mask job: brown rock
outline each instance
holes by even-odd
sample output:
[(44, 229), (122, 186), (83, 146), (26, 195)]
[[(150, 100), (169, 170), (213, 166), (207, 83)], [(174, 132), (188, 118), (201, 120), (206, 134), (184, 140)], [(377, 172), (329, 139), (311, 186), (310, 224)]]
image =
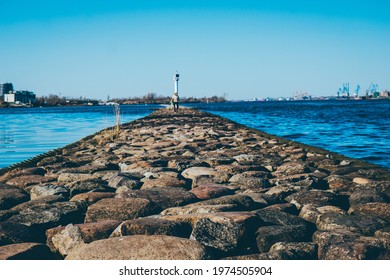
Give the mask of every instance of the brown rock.
[(298, 209), (301, 209), (304, 205), (308, 204), (312, 204), (318, 206), (328, 206), (326, 205), (338, 206), (342, 208), (348, 205), (346, 198), (340, 195), (335, 194), (331, 192), (320, 190), (311, 190), (307, 191), (301, 191), (297, 193), (292, 194), (285, 198), (285, 200), (293, 204), (295, 204)]
[(212, 184), (208, 185), (201, 185), (189, 191), (194, 194), (195, 194), (197, 198), (204, 200), (215, 198), (222, 196), (229, 195), (234, 193), (234, 191), (229, 188), (222, 185), (215, 184)]
[(300, 162), (286, 162), (277, 168), (277, 173), (281, 173), (285, 175), (293, 175), (298, 174), (309, 173), (310, 171), (310, 170), (304, 163)]
[(162, 177), (164, 178), (152, 179), (148, 179), (144, 180), (144, 182), (141, 188), (142, 189), (161, 188), (168, 187), (181, 188), (185, 188), (183, 189), (189, 188), (189, 184), (185, 181), (177, 178), (171, 177)]
[(207, 249), (196, 241), (177, 237), (158, 235), (135, 235), (129, 236), (112, 238), (96, 241), (84, 246), (76, 251), (72, 251), (66, 258), (68, 260), (151, 260), (197, 260), (208, 259), (211, 257)]
[(260, 204), (253, 201), (253, 199), (246, 195), (236, 194), (238, 195), (228, 195), (217, 198), (216, 198), (195, 203), (192, 205), (211, 205), (232, 204), (237, 205), (239, 211), (253, 210), (258, 208), (262, 208)]
[(21, 243), (17, 244), (13, 244), (0, 247), (0, 260), (53, 260), (57, 258), (55, 256), (46, 245), (38, 243)]
[(102, 221), (107, 220), (118, 220), (123, 221), (136, 218), (150, 215), (158, 213), (160, 210), (158, 206), (154, 203), (146, 199), (136, 198), (129, 198), (125, 199), (117, 198), (106, 198), (108, 199), (103, 199), (88, 207), (85, 219), (85, 223)]
[(58, 182), (64, 182), (62, 183), (71, 182), (86, 180), (94, 179), (98, 177), (96, 174), (92, 174), (74, 173), (62, 173), (57, 177)]
[(37, 175), (24, 175), (26, 176), (22, 176), (16, 177), (6, 182), (8, 184), (13, 186), (22, 187), (24, 188), (29, 186), (43, 184), (55, 181), (55, 179), (54, 178)]
[(89, 192), (87, 193), (82, 193), (74, 196), (69, 200), (72, 201), (83, 201), (87, 203), (88, 204), (93, 204), (102, 199), (107, 198), (113, 198), (117, 195), (115, 193), (101, 192)]
[(36, 234), (36, 232), (29, 227), (21, 224), (10, 223), (6, 221), (4, 222), (0, 222), (0, 246), (8, 245), (8, 244), (28, 242), (35, 242), (39, 240), (40, 239)]
[(148, 200), (158, 205), (162, 210), (167, 208), (185, 205), (196, 201), (197, 199), (195, 195), (189, 192), (179, 188), (152, 188), (154, 189), (140, 190), (131, 190), (117, 194), (116, 198), (143, 198)]
[(342, 230), (343, 231), (349, 231), (365, 235), (373, 235), (376, 230), (383, 228), (387, 224), (383, 220), (371, 216), (355, 215), (350, 215), (341, 213), (333, 212), (329, 212), (331, 213), (326, 213), (319, 216), (316, 222), (317, 227), (319, 230), (334, 231)]
[(8, 185), (1, 183), (0, 184), (0, 210), (4, 210), (9, 209), (16, 205), (24, 202), (28, 200), (29, 200), (29, 196), (24, 190)]
[(385, 220), (390, 223), (390, 204), (388, 203), (372, 202), (374, 203), (369, 203), (355, 206), (348, 212), (355, 214), (368, 214)]

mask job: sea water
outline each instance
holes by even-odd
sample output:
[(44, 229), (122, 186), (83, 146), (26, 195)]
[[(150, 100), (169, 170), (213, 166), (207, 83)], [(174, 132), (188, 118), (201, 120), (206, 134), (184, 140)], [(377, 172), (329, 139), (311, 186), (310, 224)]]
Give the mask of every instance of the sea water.
[(380, 100), (355, 100), (299, 101), (250, 102), (213, 103), (196, 106), (199, 108), (253, 128), (275, 135), (306, 144), (318, 147), (350, 157), (373, 163), (381, 166), (390, 169), (390, 99)]
[[(116, 117), (113, 106), (80, 106), (75, 107), (55, 107), (33, 108), (4, 108), (0, 109), (0, 168), (19, 162), (54, 149), (59, 148), (79, 140), (84, 137), (106, 128), (114, 126), (116, 122)], [(121, 123), (129, 122), (147, 115), (160, 106), (131, 105), (133, 106), (120, 106), (120, 118)]]

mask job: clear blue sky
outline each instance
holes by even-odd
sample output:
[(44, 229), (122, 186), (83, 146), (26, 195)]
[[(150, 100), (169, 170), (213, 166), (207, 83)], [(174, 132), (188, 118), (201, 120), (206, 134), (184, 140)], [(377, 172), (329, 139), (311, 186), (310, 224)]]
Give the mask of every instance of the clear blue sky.
[(13, 82), (16, 90), (32, 90), (38, 95), (59, 94), (71, 97), (85, 96), (90, 98), (105, 99), (108, 95), (114, 97), (142, 96), (150, 92), (170, 96), (173, 91), (173, 75), (177, 69), (181, 76), (179, 87), (181, 96), (206, 96), (227, 94), (229, 99), (292, 96), (295, 91), (305, 91), (315, 96), (336, 94), (337, 89), (345, 82), (350, 82), (352, 90), (359, 84), (362, 88), (361, 93), (373, 82), (378, 83), (381, 90), (390, 89), (390, 2), (377, 0), (363, 1), (322, 0), (225, 1), (186, 1), (76, 0), (14, 0), (10, 1), (0, 0), (0, 83)]

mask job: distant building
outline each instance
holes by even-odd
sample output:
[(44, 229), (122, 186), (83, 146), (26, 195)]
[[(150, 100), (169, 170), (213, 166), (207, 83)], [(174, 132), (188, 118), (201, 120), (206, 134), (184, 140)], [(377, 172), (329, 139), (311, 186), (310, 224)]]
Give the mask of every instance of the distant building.
[(379, 95), (379, 97), (386, 98), (390, 98), (390, 92), (386, 90), (386, 91), (381, 92)]
[(0, 84), (0, 99), (2, 100), (4, 99), (4, 95), (9, 93), (12, 92), (13, 92), (13, 84), (11, 83), (3, 83), (5, 84)]
[(33, 92), (27, 91), (15, 91), (17, 92), (7, 93), (9, 94), (4, 94), (4, 101), (10, 103), (15, 103), (30, 104), (35, 103), (36, 96)]

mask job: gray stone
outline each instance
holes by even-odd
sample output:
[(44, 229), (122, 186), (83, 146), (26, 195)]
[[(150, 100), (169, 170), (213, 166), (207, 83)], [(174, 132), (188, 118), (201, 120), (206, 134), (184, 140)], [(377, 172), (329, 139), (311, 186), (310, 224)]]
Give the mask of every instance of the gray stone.
[(299, 216), (305, 220), (314, 224), (315, 224), (319, 216), (325, 213), (335, 212), (338, 213), (345, 214), (346, 212), (340, 208), (335, 206), (316, 206), (311, 204), (307, 204), (302, 207), (302, 208), (299, 214)]
[(63, 196), (64, 198), (68, 198), (70, 193), (69, 189), (65, 186), (49, 184), (50, 185), (38, 185), (33, 187), (30, 191), (30, 195), (32, 200), (47, 196), (56, 195)]
[(69, 224), (59, 233), (53, 236), (51, 240), (54, 246), (59, 253), (64, 257), (68, 255), (72, 250), (76, 250), (76, 249), (84, 244), (80, 229), (72, 224)]
[(341, 230), (345, 230), (365, 235), (373, 235), (376, 230), (383, 228), (387, 224), (383, 220), (371, 216), (355, 215), (350, 215), (341, 213), (333, 212), (329, 212), (331, 213), (326, 213), (319, 216), (316, 223), (318, 229), (321, 230), (334, 231)]
[(95, 192), (115, 192), (115, 189), (109, 187), (107, 182), (103, 180), (97, 178), (93, 178), (91, 179), (87, 179), (78, 181), (73, 183), (69, 185), (71, 198), (72, 197), (80, 193)]
[(328, 205), (337, 206), (345, 209), (348, 204), (346, 197), (332, 193), (332, 192), (320, 190), (310, 190), (308, 191), (301, 191), (297, 193), (292, 194), (285, 198), (285, 200), (291, 203), (296, 205), (298, 209), (301, 209), (304, 205), (308, 204), (312, 204), (318, 206), (326, 206)]
[(142, 184), (139, 180), (140, 178), (136, 176), (130, 174), (122, 173), (117, 173), (117, 174), (113, 176), (109, 179), (108, 184), (111, 188), (117, 189), (120, 187), (126, 187), (130, 189), (139, 189)]
[(354, 207), (350, 209), (349, 213), (365, 215), (370, 215), (381, 219), (386, 221), (390, 224), (390, 204), (388, 203), (372, 202), (374, 203), (368, 203), (354, 206)]
[(256, 235), (257, 246), (260, 252), (263, 253), (267, 253), (272, 246), (273, 245), (278, 242), (307, 242), (311, 241), (311, 237), (312, 231), (307, 229), (307, 227), (303, 225), (291, 225), (287, 226), (271, 226), (261, 227), (257, 230)]
[(86, 205), (78, 200), (74, 202), (57, 202), (50, 204), (42, 204), (34, 205), (30, 207), (23, 209), (17, 214), (8, 219), (9, 222), (14, 223), (18, 223), (23, 224), (30, 227), (38, 233), (43, 236), (46, 230), (60, 225), (65, 225), (71, 223), (79, 223), (83, 221), (86, 209)]
[(186, 223), (170, 221), (170, 220), (155, 218), (138, 218), (140, 219), (130, 220), (121, 223), (113, 232), (110, 237), (116, 237), (132, 235), (165, 235), (181, 237), (188, 238), (191, 233), (191, 227)]
[(212, 257), (207, 249), (196, 241), (178, 237), (159, 235), (135, 235), (131, 236), (119, 237), (100, 240), (96, 241), (82, 247), (77, 250), (73, 251), (67, 256), (66, 260), (198, 260), (209, 259)]
[(310, 242), (293, 242), (289, 243), (285, 242), (277, 242), (270, 248), (269, 253), (277, 256), (277, 259), (286, 260), (316, 260), (318, 257), (317, 247), (318, 248), (317, 244)]
[(258, 218), (254, 213), (246, 212), (237, 212), (237, 215), (221, 215), (217, 213), (208, 217), (202, 218), (196, 221), (190, 238), (196, 240), (202, 244), (216, 249), (225, 253), (237, 251), (241, 251), (253, 250), (255, 246), (254, 233), (258, 226), (259, 225)]
[(375, 189), (355, 189), (351, 194), (349, 198), (349, 202), (351, 206), (352, 206), (369, 203), (374, 202), (382, 202), (387, 203), (389, 202), (389, 198), (383, 193)]

